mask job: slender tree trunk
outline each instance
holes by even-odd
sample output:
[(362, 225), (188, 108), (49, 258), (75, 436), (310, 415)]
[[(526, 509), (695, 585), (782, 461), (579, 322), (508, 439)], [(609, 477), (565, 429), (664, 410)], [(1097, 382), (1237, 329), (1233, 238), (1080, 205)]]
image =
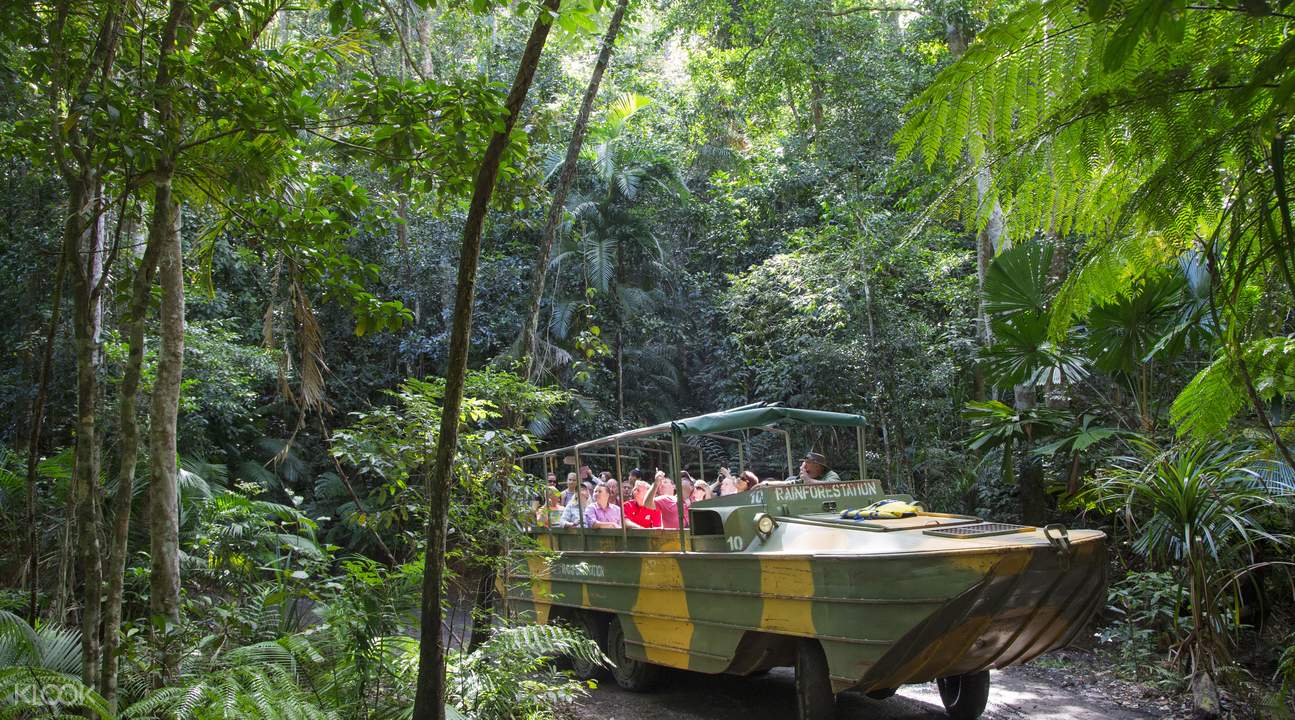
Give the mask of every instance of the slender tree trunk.
[[(1035, 439), (1027, 436), (1020, 444), (1021, 459), (1017, 473), (1018, 498), (1021, 505), (1023, 521), (1028, 524), (1042, 524), (1046, 518), (1047, 496), (1043, 486), (1043, 469), (1042, 460), (1029, 454)], [(1033, 409), (1037, 403), (1037, 392), (1034, 384), (1019, 384), (1014, 387), (1014, 408), (1021, 412)]]
[(52, 352), (61, 317), (63, 285), (68, 261), (68, 256), (64, 252), (59, 259), (51, 303), (51, 312), (37, 378), (37, 390), (30, 417), (26, 468), (27, 534), (27, 547), (29, 580), (28, 621), (34, 627), (38, 613), (39, 573), (39, 543), (38, 522), (36, 509), (37, 501), (38, 466), (40, 443), (44, 419), (52, 361)]
[(84, 171), (70, 184), (69, 211), (65, 226), (65, 249), (68, 265), (73, 268), (73, 286), (75, 299), (74, 332), (77, 367), (77, 413), (74, 473), (71, 496), (75, 514), (76, 540), (84, 602), (81, 622), (84, 682), (93, 688), (97, 685), (100, 655), (100, 609), (102, 577), (95, 508), (99, 482), (100, 446), (96, 431), (96, 414), (98, 398), (99, 342), (101, 329), (100, 280), (103, 268), (103, 234), (96, 216), (98, 197), (98, 182), (89, 171)]
[(132, 293), (123, 323), (128, 345), (128, 355), (119, 391), (119, 434), (120, 456), (107, 575), (108, 587), (104, 623), (104, 661), (102, 693), (108, 704), (110, 715), (116, 715), (119, 633), (121, 621), (124, 581), (135, 474), (138, 461), (138, 433), (137, 400), (144, 350), (145, 323), (160, 246), (157, 235), (149, 231), (138, 267), (132, 282)]
[[(866, 268), (861, 268), (863, 275), (863, 282), (865, 306), (865, 311), (868, 327), (868, 353), (871, 365), (873, 365), (879, 381), (885, 384), (880, 375), (882, 363), (877, 362), (877, 355), (875, 351), (877, 340), (869, 276)], [(881, 404), (881, 431), (886, 459), (886, 479), (889, 488), (894, 489), (894, 484), (890, 435), (891, 420), (890, 415), (890, 404), (887, 397), (889, 393), (883, 391), (883, 396)], [(900, 453), (904, 452), (901, 444)]]
[(603, 38), (597, 59), (578, 112), (565, 158), (555, 188), (531, 278), (531, 292), (522, 339), (523, 354), (526, 359), (527, 379), (535, 381), (541, 369), (536, 360), (538, 341), (538, 321), (545, 284), (547, 267), (555, 238), (565, 210), (565, 202), (574, 179), (581, 150), (593, 104), (598, 92), (602, 78), (609, 63), (629, 0), (619, 0)]
[(560, 0), (545, 0), (533, 25), (505, 105), (504, 127), (492, 136), (478, 172), (465, 225), (459, 262), (453, 323), (440, 430), (430, 484), (426, 555), (421, 610), (421, 635), (418, 679), (413, 714), (414, 720), (444, 720), (445, 674), (442, 636), (444, 554), (451, 480), (467, 364), (476, 276), (483, 226), (504, 152), (530, 87), (553, 21), (558, 12)]
[(73, 591), (78, 573), (78, 558), (75, 547), (76, 513), (75, 493), (68, 491), (64, 509), (64, 525), (61, 535), (58, 560), (59, 578), (50, 614), (53, 620), (61, 624), (68, 624), (70, 597)]
[(618, 420), (624, 421), (625, 411), (624, 378), (624, 355), (623, 332), (622, 328), (618, 325), (615, 338), (615, 342), (617, 391), (617, 414)]
[[(180, 579), (179, 570), (177, 456), (176, 441), (178, 406), (183, 363), (185, 307), (179, 209), (172, 195), (170, 182), (160, 182), (156, 185), (152, 229), (159, 245), (158, 274), (162, 291), (160, 310), (160, 332), (156, 378), (153, 388), (150, 421), (150, 463), (149, 512), (151, 568), (150, 583), (150, 612), (155, 620), (163, 620), (168, 625), (178, 624)], [(163, 682), (174, 676), (178, 659), (167, 640), (162, 643), (167, 648), (163, 656)]]
[[(977, 310), (977, 337), (982, 348), (992, 345), (992, 336), (984, 296), (984, 283), (989, 264), (998, 248), (1003, 229), (1003, 211), (995, 198), (989, 208), (986, 226), (978, 232), (976, 240), (978, 305)], [(947, 17), (945, 21), (947, 45), (950, 53), (955, 59), (961, 57), (974, 39), (974, 30), (964, 26), (961, 18)], [(992, 175), (988, 167), (978, 169), (975, 179), (977, 195), (977, 209), (983, 208), (992, 187)], [(975, 365), (973, 384), (973, 397), (978, 401), (985, 401), (989, 396), (983, 365), (978, 361)], [(966, 159), (971, 160), (969, 154)]]
[[(474, 592), (473, 606), (470, 616), (470, 627), (466, 652), (473, 652), (486, 640), (493, 625), (495, 586), (497, 577), (496, 564), (490, 563), (483, 568), (482, 575), (478, 578)], [(504, 552), (501, 546), (493, 544), (485, 550), (487, 561), (496, 558)], [(496, 508), (497, 511), (502, 510), (501, 506)], [(502, 522), (502, 518), (497, 519)]]
[(102, 317), (100, 304), (104, 255), (99, 208), (102, 180), (91, 160), (97, 151), (95, 134), (82, 126), (85, 98), (93, 94), (95, 80), (106, 83), (112, 75), (123, 19), (128, 9), (126, 2), (109, 4), (99, 19), (99, 27), (88, 62), (72, 68), (66, 48), (66, 21), (72, 5), (62, 0), (54, 4), (46, 45), (54, 77), (71, 81), (50, 83), (44, 90), (49, 103), (51, 150), (68, 190), (68, 213), (65, 219), (63, 252), (73, 277), (74, 311), (73, 323), (77, 363), (77, 409), (74, 475), (68, 499), (68, 524), (74, 527), (85, 599), (82, 620), (83, 681), (93, 688), (96, 684), (100, 660), (99, 635), (101, 576), (97, 526), (100, 448), (95, 423), (98, 398), (99, 337)]

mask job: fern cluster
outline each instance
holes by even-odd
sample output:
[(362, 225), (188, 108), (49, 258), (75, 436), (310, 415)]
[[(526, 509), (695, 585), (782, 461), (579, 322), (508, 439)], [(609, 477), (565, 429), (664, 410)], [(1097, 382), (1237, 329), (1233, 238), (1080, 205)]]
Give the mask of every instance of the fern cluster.
[[(896, 137), (900, 159), (917, 154), (927, 165), (961, 163), (965, 154), (973, 163), (962, 181), (945, 193), (946, 206), (982, 227), (994, 200), (1003, 205), (1008, 238), (1028, 238), (1040, 231), (1089, 237), (1084, 257), (1058, 298), (1057, 328), (1095, 304), (1114, 299), (1141, 269), (1163, 265), (1216, 225), (1250, 145), (1273, 135), (1274, 87), (1289, 70), (1269, 63), (1282, 50), (1289, 21), (1276, 17), (1259, 18), (1221, 8), (1182, 8), (1182, 36), (1165, 33), (1122, 48), (1122, 61), (1114, 68), (1108, 62), (1111, 44), (1127, 15), (1145, 2), (1128, 2), (1096, 21), (1081, 1), (1031, 2), (986, 32), (909, 106), (909, 119)], [(967, 187), (972, 177), (987, 168), (992, 183), (982, 201)]]
[[(413, 638), (397, 634), (365, 638), (358, 648), (354, 636), (326, 623), (304, 631), (272, 633), (277, 623), (271, 620), (238, 636), (209, 637), (183, 658), (176, 676), (157, 686), (157, 677), (138, 667), (123, 675), (122, 690), (129, 703), (117, 717), (122, 720), (164, 718), (179, 720), (321, 720), (363, 718), (390, 720), (408, 717), (418, 669), (419, 642)], [(542, 717), (586, 694), (589, 687), (556, 668), (552, 659), (564, 655), (602, 666), (610, 663), (597, 644), (578, 631), (558, 626), (502, 626), (475, 651), (452, 653), (447, 662), (448, 686), (447, 708), (481, 720), (509, 720), (516, 717)], [(0, 612), (0, 719), (86, 717), (112, 718), (102, 697), (78, 679), (81, 663), (80, 632), (47, 624), (36, 630), (12, 613)], [(239, 644), (249, 638), (267, 636), (271, 638)], [(260, 614), (254, 608), (245, 613), (250, 617)]]
[[(1253, 340), (1270, 352), (1285, 341), (1271, 323), (1254, 322), (1238, 304), (1260, 293), (1294, 293), (1295, 237), (1285, 203), (1293, 164), (1284, 147), (1295, 69), (1290, 62), (1292, 17), (1271, 11), (1157, 0), (1094, 1), (1044, 0), (1029, 2), (989, 28), (908, 107), (908, 120), (896, 136), (899, 158), (917, 157), (926, 164), (966, 165), (962, 179), (947, 189), (932, 209), (949, 211), (973, 226), (984, 227), (996, 202), (1003, 209), (1006, 244), (1043, 234), (1080, 236), (1084, 245), (1054, 300), (1047, 332), (1055, 342), (1064, 339), (1071, 324), (1098, 308), (1122, 302), (1140, 292), (1147, 274), (1198, 252), (1214, 276), (1211, 291), (1224, 307), (1218, 330), (1242, 339), (1225, 345), (1227, 356), (1196, 380), (1175, 405), (1175, 418), (1193, 432), (1218, 431), (1243, 407), (1236, 371), (1238, 346)], [(1290, 392), (1270, 373), (1265, 399)]]

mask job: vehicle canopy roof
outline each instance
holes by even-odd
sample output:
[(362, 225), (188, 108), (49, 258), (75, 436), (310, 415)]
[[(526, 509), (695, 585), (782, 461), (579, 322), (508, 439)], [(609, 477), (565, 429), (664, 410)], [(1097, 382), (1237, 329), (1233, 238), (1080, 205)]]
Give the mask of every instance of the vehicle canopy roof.
[(811, 425), (847, 427), (867, 427), (867, 421), (863, 416), (855, 414), (783, 407), (780, 403), (761, 402), (725, 410), (634, 429), (561, 448), (552, 449), (528, 455), (521, 459), (536, 458), (575, 449), (612, 444), (622, 441), (666, 434), (675, 434), (682, 436), (709, 435), (746, 429), (763, 428), (788, 423)]
[(789, 408), (774, 403), (761, 403), (670, 422), (670, 429), (682, 435), (700, 435), (767, 426), (789, 421), (803, 424), (851, 427), (867, 427), (866, 419), (860, 415), (835, 412)]

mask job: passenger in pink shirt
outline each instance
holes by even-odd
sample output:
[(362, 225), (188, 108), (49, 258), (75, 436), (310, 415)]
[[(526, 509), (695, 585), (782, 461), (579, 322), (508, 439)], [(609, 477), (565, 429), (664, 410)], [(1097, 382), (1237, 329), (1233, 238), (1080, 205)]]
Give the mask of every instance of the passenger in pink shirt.
[[(674, 482), (662, 472), (658, 471), (655, 481), (644, 503), (645, 507), (660, 510), (661, 527), (665, 529), (679, 529), (679, 514)], [(691, 500), (684, 498), (683, 520), (685, 528), (689, 525), (688, 510)]]

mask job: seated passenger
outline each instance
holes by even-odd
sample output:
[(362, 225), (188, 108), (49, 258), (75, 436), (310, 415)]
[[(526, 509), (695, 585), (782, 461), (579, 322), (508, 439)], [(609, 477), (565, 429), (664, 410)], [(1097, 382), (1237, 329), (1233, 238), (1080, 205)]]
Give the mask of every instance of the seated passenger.
[(581, 524), (581, 506), (588, 507), (589, 503), (589, 492), (586, 487), (580, 486), (578, 498), (574, 497), (567, 503), (563, 511), (559, 525), (561, 527), (579, 527)]
[(726, 467), (721, 467), (719, 471), (719, 478), (718, 485), (715, 489), (715, 494), (721, 496), (730, 495), (738, 492), (736, 485), (736, 479), (731, 475), (731, 471)]
[(567, 476), (567, 489), (562, 492), (561, 499), (562, 506), (569, 504), (576, 494), (578, 486), (577, 476), (575, 472), (569, 472)]
[(744, 470), (736, 480), (736, 492), (745, 492), (750, 490), (760, 483), (758, 476), (752, 470)]
[(685, 470), (680, 472), (680, 496), (686, 500), (690, 501), (691, 499), (694, 486), (697, 481)]
[(610, 502), (610, 492), (606, 485), (596, 487), (594, 498), (594, 503), (585, 508), (584, 514), (586, 527), (595, 528), (620, 528), (622, 519), (621, 508)]
[(627, 527), (634, 528), (661, 528), (661, 512), (657, 509), (644, 506), (650, 487), (647, 482), (639, 480), (634, 483), (632, 493), (632, 499), (626, 502), (623, 507), (623, 515)]
[(537, 522), (542, 526), (556, 525), (559, 524), (562, 512), (564, 508), (561, 502), (561, 497), (559, 492), (555, 486), (548, 488), (548, 497), (545, 502), (535, 509)]
[(546, 484), (532, 499), (532, 507), (538, 511), (547, 505), (549, 501), (548, 495), (550, 490), (557, 492), (557, 477), (555, 473), (549, 472), (546, 477)]
[(695, 503), (711, 499), (713, 496), (711, 488), (707, 483), (700, 481), (696, 481), (693, 486), (691, 494), (688, 496), (691, 503)]

